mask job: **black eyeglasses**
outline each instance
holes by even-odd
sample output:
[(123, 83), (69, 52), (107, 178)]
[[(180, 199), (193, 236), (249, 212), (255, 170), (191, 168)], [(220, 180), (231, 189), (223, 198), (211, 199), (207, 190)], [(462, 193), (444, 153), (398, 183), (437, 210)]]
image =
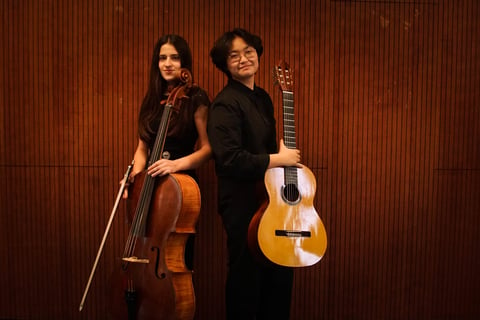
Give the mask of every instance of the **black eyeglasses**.
[(253, 59), (256, 55), (256, 50), (253, 48), (249, 48), (251, 47), (247, 48), (241, 52), (237, 51), (233, 51), (229, 53), (228, 58), (229, 59), (231, 63), (238, 63), (241, 59), (242, 55), (243, 56), (248, 60)]

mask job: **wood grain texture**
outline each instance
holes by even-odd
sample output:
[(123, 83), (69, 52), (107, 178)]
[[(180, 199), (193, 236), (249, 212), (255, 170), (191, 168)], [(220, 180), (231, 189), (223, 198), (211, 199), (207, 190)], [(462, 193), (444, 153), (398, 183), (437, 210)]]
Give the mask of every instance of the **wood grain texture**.
[[(0, 178), (0, 285), (4, 291), (0, 300), (0, 319), (106, 319), (108, 279), (122, 251), (126, 234), (125, 206), (121, 204), (82, 313), (78, 313), (78, 305), (123, 174), (132, 157), (137, 142), (136, 123), (140, 104), (147, 87), (148, 70), (154, 43), (164, 33), (180, 33), (192, 46), (194, 79), (213, 98), (227, 81), (211, 62), (208, 53), (216, 38), (225, 30), (240, 26), (260, 35), (265, 43), (256, 82), (271, 94), (280, 129), (281, 97), (273, 82), (270, 69), (281, 60), (289, 61), (295, 77), (297, 138), (303, 161), (316, 175), (317, 189), (314, 205), (324, 222), (329, 239), (329, 249), (318, 265), (296, 271), (291, 320), (322, 319), (472, 319), (480, 317), (479, 289), (480, 237), (478, 232), (480, 205), (480, 42), (479, 2), (475, 0), (387, 1), (280, 0), (276, 1), (165, 1), (161, 0), (65, 1), (5, 0), (0, 2), (1, 21), (0, 26)], [(217, 211), (213, 161), (199, 169), (202, 208), (196, 234), (194, 281), (198, 320), (224, 319), (224, 281), (226, 273), (225, 237)]]

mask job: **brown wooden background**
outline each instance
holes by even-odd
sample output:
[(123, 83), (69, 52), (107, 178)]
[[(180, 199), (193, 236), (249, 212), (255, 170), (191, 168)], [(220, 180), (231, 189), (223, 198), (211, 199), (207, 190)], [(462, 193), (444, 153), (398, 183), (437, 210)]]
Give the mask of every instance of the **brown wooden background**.
[[(108, 278), (115, 267), (127, 234), (124, 203), (119, 209), (82, 314), (78, 312), (78, 306), (117, 193), (118, 184), (135, 150), (137, 112), (146, 87), (152, 46), (160, 35), (173, 32), (183, 35), (191, 45), (194, 58), (194, 79), (213, 97), (224, 84), (224, 76), (216, 70), (207, 55), (214, 41), (224, 31), (240, 25), (263, 37), (265, 49), (257, 82), (271, 93), (279, 116), (281, 97), (270, 76), (271, 66), (285, 58), (294, 70), (298, 139), (305, 163), (316, 174), (318, 187), (315, 205), (327, 228), (329, 244), (325, 258), (316, 266), (296, 270), (291, 319), (477, 319), (480, 315), (480, 247), (479, 243), (480, 183), (480, 6), (478, 0), (290, 1), (219, 1), (87, 0), (83, 1), (1, 0), (0, 63), (0, 201), (0, 319), (106, 319)], [(200, 169), (203, 207), (198, 227), (194, 278), (197, 295), (197, 320), (224, 319), (223, 284), (226, 270), (224, 236), (216, 208), (215, 178), (212, 161)]]

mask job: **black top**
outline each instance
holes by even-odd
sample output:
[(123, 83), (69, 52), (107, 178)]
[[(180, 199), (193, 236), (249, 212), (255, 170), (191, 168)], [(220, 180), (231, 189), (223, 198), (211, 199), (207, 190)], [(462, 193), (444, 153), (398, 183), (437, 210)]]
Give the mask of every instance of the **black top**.
[(241, 206), (249, 206), (251, 211), (256, 204), (251, 202), (255, 197), (253, 192), (259, 182), (263, 183), (264, 175), (269, 163), (269, 154), (277, 152), (276, 131), (276, 125), (272, 100), (266, 91), (256, 86), (252, 90), (237, 81), (230, 79), (225, 87), (217, 96), (210, 107), (208, 125), (207, 130), (215, 161), (215, 168), (219, 185), (219, 209), (221, 214), (223, 205), (229, 206), (233, 204), (231, 200)]
[[(193, 87), (188, 94), (189, 98), (182, 102), (179, 111), (172, 110), (170, 117), (168, 133), (166, 137), (163, 152), (167, 151), (170, 155), (169, 159), (172, 160), (186, 156), (194, 152), (195, 144), (198, 138), (198, 134), (194, 119), (194, 114), (200, 105), (204, 105), (208, 107), (210, 103), (207, 95), (205, 91), (198, 87)], [(152, 134), (151, 140), (147, 142), (149, 150), (152, 149), (155, 141), (155, 137), (158, 130), (161, 114), (160, 118), (156, 119), (151, 126), (155, 134)]]

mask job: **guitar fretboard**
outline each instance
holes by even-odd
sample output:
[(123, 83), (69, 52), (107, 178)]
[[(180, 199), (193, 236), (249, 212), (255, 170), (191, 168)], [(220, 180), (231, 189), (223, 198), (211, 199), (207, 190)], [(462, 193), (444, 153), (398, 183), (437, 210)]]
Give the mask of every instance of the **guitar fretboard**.
[[(285, 146), (290, 149), (296, 149), (296, 135), (294, 113), (294, 97), (293, 92), (289, 91), (282, 91), (283, 101), (283, 133)], [(297, 186), (297, 180), (298, 180), (296, 167), (285, 167), (285, 184), (288, 185), (294, 184), (293, 185)]]

